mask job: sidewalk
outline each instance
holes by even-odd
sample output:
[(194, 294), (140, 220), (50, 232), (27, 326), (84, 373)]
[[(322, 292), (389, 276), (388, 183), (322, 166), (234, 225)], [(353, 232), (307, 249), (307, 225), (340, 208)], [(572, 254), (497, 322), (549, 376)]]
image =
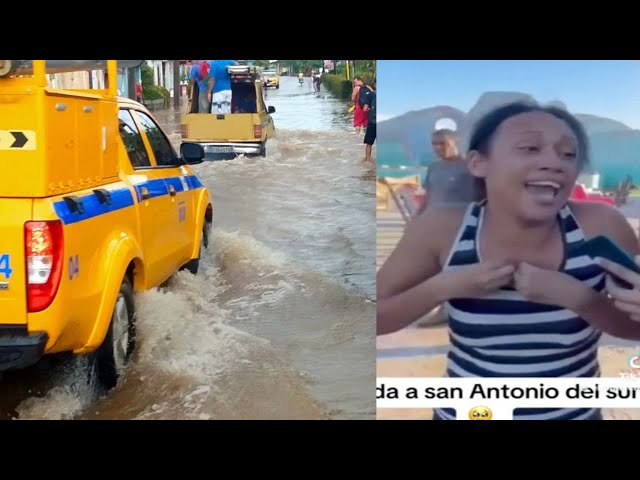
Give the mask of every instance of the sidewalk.
[[(396, 333), (377, 338), (377, 377), (441, 377), (444, 373), (449, 342), (446, 326), (418, 327), (418, 323)], [(638, 352), (640, 342), (623, 341), (604, 335), (600, 343), (599, 354), (603, 377), (616, 377), (633, 373), (627, 363), (629, 356)], [(395, 247), (403, 232), (404, 222), (399, 212), (378, 211), (377, 216), (378, 231), (377, 262), (378, 269)], [(431, 409), (378, 409), (377, 419), (430, 419), (432, 414)], [(640, 408), (628, 409), (604, 410), (605, 419), (640, 420)], [(626, 206), (625, 212), (629, 217), (630, 222), (637, 232), (638, 224), (637, 219), (640, 215), (640, 201), (632, 206)]]

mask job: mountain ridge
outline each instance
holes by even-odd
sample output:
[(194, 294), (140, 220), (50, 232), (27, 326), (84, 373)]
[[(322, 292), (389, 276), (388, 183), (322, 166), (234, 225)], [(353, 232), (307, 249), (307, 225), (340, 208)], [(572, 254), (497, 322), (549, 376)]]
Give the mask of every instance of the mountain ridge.
[[(534, 98), (530, 95), (520, 92), (507, 92), (494, 91), (483, 93), (469, 111), (465, 112), (457, 108), (446, 105), (441, 105), (408, 111), (400, 115), (379, 122), (382, 127), (378, 132), (379, 138), (403, 138), (407, 129), (413, 130), (413, 126), (417, 121), (422, 127), (422, 132), (426, 133), (434, 129), (436, 121), (443, 118), (450, 118), (455, 121), (461, 130), (470, 130), (471, 124), (488, 111), (501, 105), (516, 101), (535, 102)], [(589, 134), (613, 131), (636, 131), (622, 122), (610, 118), (584, 113), (576, 113), (575, 115), (583, 124)], [(566, 104), (557, 100), (544, 104), (557, 106), (566, 110)]]
[[(441, 105), (413, 110), (392, 118), (380, 121), (380, 128), (377, 129), (379, 154), (379, 164), (428, 165), (434, 158), (429, 138), (437, 121), (447, 118), (452, 120), (457, 124), (459, 135), (459, 147), (462, 152), (466, 150), (468, 136), (473, 125), (482, 115), (501, 105), (515, 101), (534, 102), (533, 96), (519, 92), (484, 92), (468, 112), (446, 105)], [(640, 181), (640, 131), (632, 128), (622, 122), (609, 118), (586, 113), (574, 114), (583, 125), (590, 139), (591, 146), (592, 168), (601, 173), (601, 187), (612, 188), (629, 174), (635, 182)], [(564, 103), (558, 100), (544, 103), (567, 109)]]

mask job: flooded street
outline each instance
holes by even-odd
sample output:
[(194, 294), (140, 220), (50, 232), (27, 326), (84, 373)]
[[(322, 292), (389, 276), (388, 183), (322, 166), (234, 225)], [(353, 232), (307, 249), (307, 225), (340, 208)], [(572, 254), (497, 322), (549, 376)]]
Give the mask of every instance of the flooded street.
[[(349, 105), (335, 98), (322, 85), (320, 92), (315, 92), (310, 78), (305, 76), (304, 83), (300, 85), (297, 78), (284, 76), (280, 80), (280, 89), (269, 88), (264, 102), (276, 108), (274, 118), (277, 128), (292, 130), (306, 130), (328, 132), (353, 132), (353, 114), (348, 112)], [(362, 145), (363, 138), (353, 134), (350, 138)]]
[[(193, 167), (214, 198), (214, 223), (212, 244), (202, 259), (197, 277), (181, 271), (163, 288), (137, 295), (138, 345), (127, 374), (118, 387), (102, 399), (86, 381), (84, 357), (49, 368), (42, 364), (23, 372), (7, 374), (0, 383), (0, 412), (5, 418), (158, 419), (375, 419), (375, 250), (374, 165), (363, 164), (363, 134), (355, 135), (347, 103), (335, 99), (323, 89), (315, 93), (308, 77), (302, 86), (294, 77), (281, 77), (280, 90), (269, 89), (265, 104), (275, 107), (276, 138), (267, 143), (267, 158), (239, 158), (231, 161), (209, 162)], [(152, 112), (178, 148), (180, 112), (169, 110)]]

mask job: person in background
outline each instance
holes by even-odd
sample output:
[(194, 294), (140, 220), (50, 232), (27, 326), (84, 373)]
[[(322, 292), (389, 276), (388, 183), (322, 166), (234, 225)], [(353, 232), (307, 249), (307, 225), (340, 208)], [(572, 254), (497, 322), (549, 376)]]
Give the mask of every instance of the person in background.
[(371, 162), (372, 151), (372, 147), (376, 139), (376, 116), (377, 112), (376, 103), (376, 82), (374, 78), (372, 86), (368, 86), (363, 83), (361, 84), (358, 97), (361, 102), (363, 112), (367, 117), (367, 121), (366, 130), (364, 138), (365, 150), (365, 162)]
[[(421, 189), (415, 193), (423, 196), (422, 204), (415, 215), (419, 215), (430, 205), (436, 205), (465, 206), (475, 200), (480, 200), (481, 193), (479, 189), (477, 180), (468, 169), (466, 161), (459, 153), (455, 131), (447, 129), (440, 129), (432, 133), (431, 144), (437, 160), (429, 165), (426, 178)], [(447, 316), (442, 306), (440, 306), (418, 324), (423, 327), (445, 323)]]
[(211, 72), (207, 90), (207, 97), (212, 103), (211, 113), (218, 114), (224, 114), (231, 113), (232, 92), (231, 87), (231, 77), (227, 69), (228, 66), (236, 65), (240, 64), (235, 60), (215, 60), (211, 62)]
[[(210, 62), (209, 65), (209, 69), (206, 68), (206, 65), (200, 65), (204, 62), (209, 62), (206, 60), (194, 60), (189, 73), (189, 79), (194, 82), (194, 91), (192, 103), (192, 113), (209, 113), (211, 108), (210, 101), (207, 94), (208, 80), (203, 75), (201, 70), (210, 70)], [(194, 108), (194, 104), (196, 103), (195, 99), (197, 99), (197, 109)], [(197, 93), (195, 90), (197, 86)]]
[[(600, 376), (598, 345), (602, 332), (623, 339), (640, 340), (640, 322), (605, 293), (605, 272), (601, 264), (580, 253), (584, 241), (598, 235), (607, 235), (631, 256), (640, 254), (638, 239), (623, 214), (609, 205), (592, 202), (572, 202), (569, 198), (579, 174), (589, 163), (589, 139), (581, 123), (564, 109), (525, 103), (514, 103), (497, 108), (480, 119), (471, 134), (467, 156), (469, 169), (483, 187), (483, 199), (467, 205), (431, 205), (409, 225), (403, 237), (377, 274), (377, 335), (383, 335), (402, 329), (444, 302), (448, 313), (451, 344), (447, 357), (446, 376), (483, 378), (504, 377), (595, 378)], [(515, 420), (601, 420), (601, 409), (573, 407), (540, 409), (524, 408), (514, 410)], [(457, 413), (447, 408), (437, 408), (433, 419), (444, 420), (454, 419)]]
[(142, 84), (139, 82), (137, 82), (136, 85), (136, 98), (137, 102), (141, 103), (143, 99), (143, 95)]
[(319, 72), (315, 72), (313, 76), (313, 81), (314, 89), (316, 92), (320, 92), (321, 82), (321, 76)]
[(353, 124), (355, 128), (356, 133), (359, 134), (362, 128), (367, 128), (368, 121), (367, 114), (363, 111), (363, 107), (359, 100), (360, 90), (364, 83), (361, 76), (355, 76), (353, 82), (353, 87), (352, 91), (351, 100), (354, 105), (354, 117)]
[(432, 148), (438, 159), (428, 167), (426, 179), (423, 184), (424, 200), (417, 214), (421, 213), (430, 204), (443, 204), (466, 205), (472, 201), (477, 200), (479, 194), (477, 179), (470, 173), (465, 159), (459, 154), (456, 135), (454, 131), (447, 129), (441, 129), (433, 132), (431, 139)]

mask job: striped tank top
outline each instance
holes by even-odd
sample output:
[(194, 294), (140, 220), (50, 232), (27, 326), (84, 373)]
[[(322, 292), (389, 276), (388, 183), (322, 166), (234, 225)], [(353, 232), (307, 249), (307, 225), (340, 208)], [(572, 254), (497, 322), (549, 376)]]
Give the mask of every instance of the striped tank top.
[[(447, 377), (599, 377), (598, 343), (601, 333), (573, 312), (565, 308), (526, 301), (514, 288), (503, 288), (495, 293), (475, 298), (455, 298), (445, 303), (449, 324), (450, 349), (448, 354)], [(604, 272), (590, 257), (581, 255), (575, 250), (585, 239), (584, 235), (568, 205), (557, 214), (564, 240), (564, 259), (561, 270), (600, 292), (605, 286)], [(444, 267), (448, 270), (479, 263), (478, 234), (482, 226), (485, 202), (470, 204)], [(522, 408), (514, 410), (514, 420), (601, 420), (601, 410), (580, 408), (526, 409)], [(435, 409), (434, 419), (445, 420), (455, 419), (456, 411), (448, 408)]]

